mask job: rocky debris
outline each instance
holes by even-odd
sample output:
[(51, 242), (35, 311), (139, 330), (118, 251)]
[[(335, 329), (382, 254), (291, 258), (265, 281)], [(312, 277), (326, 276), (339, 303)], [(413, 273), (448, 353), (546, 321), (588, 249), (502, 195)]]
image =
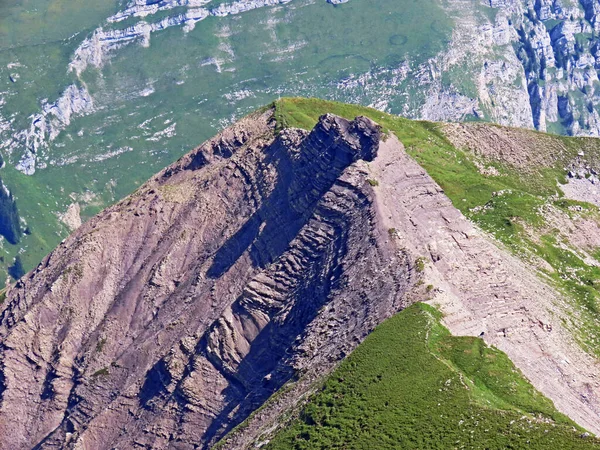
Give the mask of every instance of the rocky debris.
[(575, 162), (568, 168), (567, 177), (567, 183), (559, 187), (568, 199), (590, 203), (600, 207), (600, 179), (598, 174), (599, 166), (592, 167), (581, 160), (585, 154), (580, 154), (580, 160)]
[(532, 132), (528, 130), (504, 127), (491, 127), (486, 125), (473, 123), (455, 124), (443, 124), (444, 134), (452, 143), (455, 147), (468, 150), (488, 161), (494, 161), (512, 166), (525, 174), (541, 167), (552, 167), (559, 161), (571, 159), (571, 150), (559, 140), (551, 136)]
[(60, 220), (68, 227), (70, 231), (74, 231), (81, 226), (82, 222), (80, 215), (80, 211), (81, 212), (79, 203), (73, 203), (68, 206), (67, 211), (59, 216)]
[(271, 110), (241, 120), (151, 179), (134, 194), (85, 223), (8, 292), (0, 316), (0, 448), (131, 448), (138, 446), (157, 448), (208, 448), (290, 380), (305, 380), (288, 400), (290, 408), (311, 387), (311, 382), (327, 373), (380, 322), (415, 299), (406, 295), (418, 278), (411, 256), (394, 245), (375, 208), (375, 188), (369, 183), (366, 162), (376, 158), (381, 134), (379, 127), (365, 117), (350, 121), (326, 114), (310, 133), (294, 129), (276, 134)]
[[(538, 176), (540, 168), (547, 167), (562, 167), (570, 184), (580, 180), (585, 180), (589, 189), (594, 192), (600, 171), (599, 142), (594, 139), (582, 139), (577, 142), (579, 150), (576, 155), (569, 143), (551, 135), (538, 133), (529, 130), (472, 123), (456, 124), (444, 124), (442, 128), (445, 135), (455, 147), (467, 150), (489, 162), (494, 161), (511, 167), (519, 173)], [(569, 187), (560, 185), (561, 189)]]

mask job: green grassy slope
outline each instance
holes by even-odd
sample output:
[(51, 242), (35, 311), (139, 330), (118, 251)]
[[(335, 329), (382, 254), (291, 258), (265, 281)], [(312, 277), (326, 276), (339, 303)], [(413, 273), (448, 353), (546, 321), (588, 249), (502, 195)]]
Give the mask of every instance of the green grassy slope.
[[(552, 207), (568, 219), (573, 213), (573, 207), (577, 207), (579, 216), (586, 216), (600, 224), (600, 213), (594, 205), (563, 199), (557, 184), (565, 182), (565, 166), (585, 147), (586, 158), (596, 161), (600, 158), (600, 139), (572, 138), (549, 135), (531, 131), (522, 131), (529, 139), (540, 139), (540, 151), (553, 152), (553, 165), (535, 167), (526, 172), (497, 161), (483, 161), (469, 152), (454, 147), (444, 134), (440, 124), (408, 120), (369, 108), (314, 99), (283, 99), (275, 103), (278, 127), (312, 128), (320, 115), (329, 112), (351, 119), (358, 115), (365, 115), (379, 123), (385, 131), (395, 133), (405, 146), (408, 153), (420, 163), (443, 189), (453, 203), (460, 211), (533, 267), (539, 266), (540, 257), (545, 261), (539, 272), (562, 291), (573, 306), (574, 316), (563, 318), (586, 350), (600, 355), (600, 268), (589, 263), (589, 257), (600, 264), (600, 252), (589, 251), (586, 255), (582, 249), (569, 246), (547, 222), (544, 212), (545, 207)], [(497, 170), (497, 176), (482, 174), (476, 166), (482, 163)]]
[(481, 339), (468, 337), (452, 337), (439, 321), (439, 313), (428, 305), (416, 304), (379, 326), (336, 370), (302, 410), (298, 418), (278, 433), (265, 448), (270, 450), (297, 449), (481, 449), (569, 449), (600, 448), (600, 441), (584, 435), (569, 419), (557, 412), (550, 401), (537, 392), (522, 376), (503, 352), (485, 345)]

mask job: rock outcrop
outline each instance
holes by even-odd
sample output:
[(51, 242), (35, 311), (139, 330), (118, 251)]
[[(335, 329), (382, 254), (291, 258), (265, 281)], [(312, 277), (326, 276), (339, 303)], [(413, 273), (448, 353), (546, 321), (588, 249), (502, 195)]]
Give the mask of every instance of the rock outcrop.
[(57, 137), (63, 129), (70, 125), (72, 117), (87, 114), (93, 111), (93, 100), (85, 86), (79, 87), (73, 84), (69, 86), (55, 102), (51, 104), (43, 101), (41, 113), (32, 115), (30, 129), (19, 132), (8, 148), (10, 152), (23, 143), (25, 150), (16, 168), (27, 175), (35, 174), (36, 158), (42, 150), (48, 148), (49, 143)]
[(292, 128), (276, 134), (271, 110), (248, 117), (162, 171), (132, 195), (84, 224), (7, 293), (0, 316), (0, 448), (208, 448), (290, 380), (313, 379), (328, 372), (379, 323), (409, 303), (405, 295), (417, 279), (410, 256), (397, 247), (378, 215), (366, 164), (377, 155), (381, 133), (374, 121), (360, 117), (352, 122), (325, 114), (310, 133)]
[[(511, 38), (506, 42), (496, 42), (494, 46), (502, 46), (510, 42), (520, 63), (527, 86), (527, 95), (531, 108), (531, 115), (534, 127), (539, 130), (544, 131), (551, 128), (574, 135), (587, 135), (598, 136), (600, 132), (600, 123), (597, 110), (599, 95), (597, 91), (599, 67), (596, 62), (598, 22), (597, 15), (600, 5), (596, 0), (566, 0), (562, 1), (538, 0), (539, 1), (490, 2), (490, 6), (501, 15), (509, 18), (510, 27), (513, 31)], [(506, 103), (515, 103), (516, 99), (510, 100)], [(516, 123), (520, 126), (527, 125)]]

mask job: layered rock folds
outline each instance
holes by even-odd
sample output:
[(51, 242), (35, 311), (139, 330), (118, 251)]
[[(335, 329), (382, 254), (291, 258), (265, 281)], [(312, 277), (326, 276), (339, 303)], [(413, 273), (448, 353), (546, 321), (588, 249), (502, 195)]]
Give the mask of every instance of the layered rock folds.
[(208, 448), (289, 381), (327, 373), (379, 323), (408, 304), (405, 295), (416, 279), (409, 256), (392, 242), (377, 213), (366, 164), (377, 156), (381, 134), (378, 126), (366, 117), (350, 121), (326, 114), (311, 132), (291, 129), (276, 134), (272, 110), (246, 118), (164, 170), (129, 197), (83, 225), (9, 291), (0, 316), (0, 448)]

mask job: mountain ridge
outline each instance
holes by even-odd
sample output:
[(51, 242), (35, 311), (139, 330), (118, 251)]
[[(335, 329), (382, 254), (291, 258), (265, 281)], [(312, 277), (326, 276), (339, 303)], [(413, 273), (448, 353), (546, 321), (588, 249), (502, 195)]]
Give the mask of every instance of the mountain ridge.
[[(344, 169), (359, 157), (373, 158), (381, 135), (372, 121), (359, 118), (352, 122), (325, 115), (311, 134), (297, 130), (284, 131), (275, 137), (270, 110), (236, 125), (152, 179), (135, 194), (85, 224), (6, 294), (6, 304), (1, 315), (3, 390), (0, 410), (3, 445), (69, 446), (143, 442), (160, 446), (174, 439), (182, 448), (220, 437), (228, 423), (238, 423), (254, 406), (303, 367), (315, 370), (329, 366), (351, 350), (379, 321), (401, 308), (403, 294), (411, 284), (411, 266), (404, 255), (376, 236), (383, 234), (370, 208), (372, 188), (358, 168)], [(32, 379), (31, 394), (22, 395), (16, 385), (23, 379)], [(155, 408), (172, 411), (170, 419), (156, 417)], [(38, 322), (39, 332), (28, 327), (31, 320)], [(141, 432), (154, 422), (157, 432)]]
[[(452, 146), (441, 123), (413, 122), (362, 107), (305, 99), (283, 99), (241, 120), (153, 177), (136, 192), (82, 225), (38, 266), (7, 291), (0, 310), (0, 424), (2, 445), (47, 448), (108, 448), (117, 445), (163, 448), (210, 448), (221, 440), (232, 448), (246, 448), (270, 430), (277, 429), (283, 419), (383, 321), (418, 300), (428, 300), (444, 313), (443, 323), (456, 335), (479, 336), (505, 352), (536, 388), (555, 402), (556, 408), (592, 432), (597, 431), (596, 322), (589, 307), (597, 302), (594, 279), (581, 304), (575, 287), (596, 275), (592, 268), (561, 286), (561, 267), (543, 253), (554, 272), (544, 273), (508, 244), (533, 246), (528, 227), (541, 227), (544, 217), (521, 205), (544, 201), (566, 217), (576, 230), (582, 220), (599, 220), (595, 206), (554, 198), (560, 180), (569, 184), (565, 160), (580, 161), (583, 147), (591, 171), (598, 155), (592, 141), (557, 138), (557, 147), (548, 147), (551, 164), (546, 166), (522, 157), (529, 165), (523, 176), (507, 177), (523, 163), (485, 150), (499, 137), (514, 136), (519, 131), (494, 128), (491, 144), (473, 138), (487, 126), (473, 125), (469, 151)], [(594, 249), (581, 244), (572, 251), (595, 257)], [(549, 242), (543, 250), (555, 252), (567, 245)], [(572, 179), (593, 185), (593, 176)]]

